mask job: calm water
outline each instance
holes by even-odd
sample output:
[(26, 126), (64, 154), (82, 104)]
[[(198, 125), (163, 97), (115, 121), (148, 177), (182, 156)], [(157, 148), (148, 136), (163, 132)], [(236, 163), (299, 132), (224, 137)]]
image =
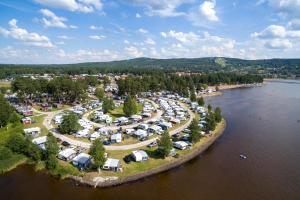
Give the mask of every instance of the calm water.
[[(145, 200), (162, 199), (182, 200), (193, 199), (197, 200), (201, 199), (260, 200), (300, 200), (300, 82), (290, 81), (292, 82), (272, 82), (263, 87), (226, 91), (223, 96), (209, 98), (208, 100), (211, 104), (220, 106), (228, 123), (225, 133), (219, 140), (202, 155), (181, 167), (137, 182), (111, 188), (101, 189), (94, 189), (87, 187), (77, 186), (73, 181), (58, 181), (41, 173), (35, 173), (31, 167), (21, 167), (0, 177), (0, 199), (6, 200), (11, 199), (87, 199), (107, 199), (111, 200), (118, 199), (141, 199)], [(248, 159), (242, 160), (238, 157), (241, 153), (247, 155)]]

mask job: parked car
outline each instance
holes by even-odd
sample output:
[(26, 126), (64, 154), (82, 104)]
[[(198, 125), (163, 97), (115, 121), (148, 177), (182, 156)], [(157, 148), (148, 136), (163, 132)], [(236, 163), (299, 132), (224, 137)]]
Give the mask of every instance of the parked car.
[(157, 146), (159, 144), (155, 141), (151, 143), (146, 146), (150, 148)]
[(111, 145), (112, 143), (110, 141), (106, 140), (104, 142), (103, 140), (103, 145)]
[(123, 159), (126, 164), (128, 164), (133, 161), (132, 155), (130, 154), (131, 155), (126, 155)]
[(145, 141), (149, 138), (147, 137), (142, 137), (138, 140), (143, 141)]
[(71, 146), (69, 145), (71, 144), (66, 141), (63, 141), (62, 144), (63, 146), (67, 147)]

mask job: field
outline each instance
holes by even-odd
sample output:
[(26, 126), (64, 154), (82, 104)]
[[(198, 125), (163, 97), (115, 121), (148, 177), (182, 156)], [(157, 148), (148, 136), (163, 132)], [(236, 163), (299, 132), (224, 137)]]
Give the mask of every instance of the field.
[(11, 82), (5, 81), (0, 81), (0, 88), (7, 88), (7, 89), (11, 88)]
[[(117, 119), (116, 118), (125, 116), (124, 112), (123, 111), (123, 105), (121, 105), (117, 107), (114, 110), (110, 111), (109, 112), (109, 113), (113, 120)], [(137, 108), (138, 112), (136, 113), (140, 113), (141, 112), (143, 108), (143, 104), (139, 103), (137, 104)]]

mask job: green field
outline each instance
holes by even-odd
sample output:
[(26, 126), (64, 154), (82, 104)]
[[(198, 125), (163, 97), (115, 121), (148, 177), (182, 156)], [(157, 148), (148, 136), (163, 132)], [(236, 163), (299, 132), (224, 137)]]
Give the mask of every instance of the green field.
[(0, 88), (11, 88), (11, 82), (1, 81), (0, 82)]
[[(109, 113), (113, 120), (117, 119), (116, 118), (125, 116), (124, 112), (123, 111), (123, 104), (117, 107), (113, 110), (109, 111)], [(138, 112), (136, 113), (140, 113), (141, 112), (143, 108), (143, 104), (139, 103), (137, 104), (137, 108)]]

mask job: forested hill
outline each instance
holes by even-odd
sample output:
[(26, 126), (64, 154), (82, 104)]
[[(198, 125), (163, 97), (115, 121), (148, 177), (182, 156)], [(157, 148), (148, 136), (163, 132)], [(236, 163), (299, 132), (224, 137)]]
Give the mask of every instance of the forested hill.
[(9, 74), (9, 70), (12, 74), (27, 73), (79, 73), (116, 72), (128, 72), (151, 71), (154, 69), (158, 69), (170, 71), (186, 71), (209, 72), (232, 72), (236, 71), (240, 72), (244, 71), (254, 73), (272, 74), (291, 75), (297, 75), (299, 78), (300, 72), (300, 59), (277, 59), (255, 60), (247, 60), (231, 58), (213, 57), (209, 57), (205, 58), (189, 58), (167, 59), (138, 58), (134, 59), (108, 62), (96, 62), (72, 64), (63, 64), (41, 65), (22, 65), (0, 64), (0, 76), (4, 73)]

